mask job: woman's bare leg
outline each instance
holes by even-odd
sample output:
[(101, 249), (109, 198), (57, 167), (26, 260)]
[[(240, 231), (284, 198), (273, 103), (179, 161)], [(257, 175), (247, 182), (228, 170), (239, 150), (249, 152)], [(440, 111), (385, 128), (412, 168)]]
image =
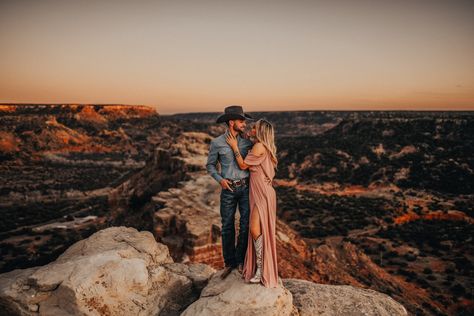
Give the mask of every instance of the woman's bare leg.
[(255, 206), (251, 213), (249, 225), (250, 231), (251, 234), (253, 239), (256, 240), (261, 234), (261, 227), (259, 214), (256, 204)]

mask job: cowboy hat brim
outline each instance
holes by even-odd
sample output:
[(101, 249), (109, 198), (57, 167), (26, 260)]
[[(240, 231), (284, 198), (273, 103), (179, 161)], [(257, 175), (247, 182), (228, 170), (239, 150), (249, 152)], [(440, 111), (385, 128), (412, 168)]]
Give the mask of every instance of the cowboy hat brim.
[(216, 123), (220, 123), (230, 121), (228, 120), (233, 120), (237, 119), (246, 120), (248, 119), (253, 120), (253, 117), (245, 113), (243, 115), (235, 113), (224, 113), (217, 118)]

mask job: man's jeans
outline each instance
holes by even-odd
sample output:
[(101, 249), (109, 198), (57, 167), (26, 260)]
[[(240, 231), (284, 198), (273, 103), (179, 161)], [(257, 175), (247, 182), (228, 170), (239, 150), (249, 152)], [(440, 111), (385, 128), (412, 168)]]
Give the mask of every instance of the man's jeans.
[[(239, 187), (232, 187), (233, 191), (222, 189), (220, 197), (220, 209), (222, 228), (222, 247), (225, 266), (232, 266), (234, 267), (241, 263), (243, 264), (247, 248), (249, 227), (249, 215), (250, 211), (249, 200), (249, 185), (243, 185)], [(235, 215), (238, 204), (240, 217), (240, 226), (237, 244), (235, 246)]]

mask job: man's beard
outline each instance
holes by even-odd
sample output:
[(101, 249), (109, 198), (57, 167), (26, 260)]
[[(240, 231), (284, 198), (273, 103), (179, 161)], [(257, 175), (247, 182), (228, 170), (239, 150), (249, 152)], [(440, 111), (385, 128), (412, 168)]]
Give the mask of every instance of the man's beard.
[(243, 128), (239, 128), (235, 126), (234, 127), (234, 131), (238, 132), (239, 134), (243, 134), (244, 133), (244, 129)]

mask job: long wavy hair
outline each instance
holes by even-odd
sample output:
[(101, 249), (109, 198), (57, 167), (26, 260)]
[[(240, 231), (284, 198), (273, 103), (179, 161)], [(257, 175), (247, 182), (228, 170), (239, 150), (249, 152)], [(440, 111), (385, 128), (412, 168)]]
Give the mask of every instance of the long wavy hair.
[(274, 135), (274, 129), (272, 124), (265, 119), (259, 119), (256, 123), (255, 127), (256, 131), (256, 137), (257, 141), (261, 142), (265, 148), (269, 151), (275, 169), (277, 168), (278, 160), (277, 161), (276, 151), (277, 149), (275, 144)]

